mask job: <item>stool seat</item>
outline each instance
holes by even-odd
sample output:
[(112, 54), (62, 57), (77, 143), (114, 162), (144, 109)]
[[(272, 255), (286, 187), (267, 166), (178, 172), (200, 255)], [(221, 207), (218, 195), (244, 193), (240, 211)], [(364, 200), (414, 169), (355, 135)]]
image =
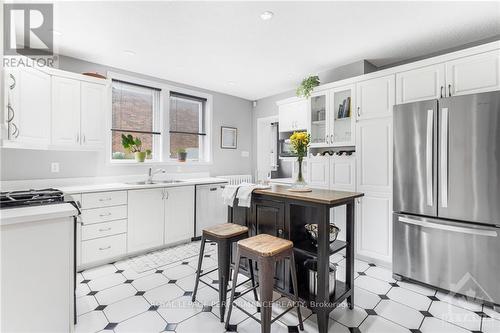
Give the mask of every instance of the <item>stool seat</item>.
[(261, 257), (269, 257), (274, 256), (292, 248), (293, 248), (293, 243), (292, 241), (266, 234), (260, 234), (255, 236), (238, 241), (238, 245), (244, 249), (253, 253)]
[(230, 238), (247, 233), (249, 229), (245, 226), (242, 226), (237, 224), (229, 223), (223, 223), (225, 224), (220, 224), (208, 227), (203, 229), (203, 234), (218, 238), (225, 239)]

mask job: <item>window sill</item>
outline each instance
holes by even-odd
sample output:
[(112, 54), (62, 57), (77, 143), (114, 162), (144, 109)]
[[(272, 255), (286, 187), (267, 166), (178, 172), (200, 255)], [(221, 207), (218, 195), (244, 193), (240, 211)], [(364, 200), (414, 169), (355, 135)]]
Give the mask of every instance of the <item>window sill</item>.
[(134, 160), (108, 160), (109, 165), (116, 166), (131, 166), (150, 165), (154, 165), (177, 166), (206, 166), (213, 165), (213, 162), (209, 161), (192, 161), (180, 162), (176, 160), (166, 161), (153, 161), (137, 162)]

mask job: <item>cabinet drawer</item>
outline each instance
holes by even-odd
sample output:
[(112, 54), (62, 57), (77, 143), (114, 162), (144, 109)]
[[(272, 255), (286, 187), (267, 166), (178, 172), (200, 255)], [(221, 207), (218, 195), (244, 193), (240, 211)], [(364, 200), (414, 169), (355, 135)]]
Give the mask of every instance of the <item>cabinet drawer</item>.
[(118, 220), (127, 218), (127, 205), (123, 205), (119, 206), (107, 207), (91, 209), (86, 209), (82, 210), (81, 218), (84, 225), (115, 220)]
[(114, 192), (109, 192), (87, 193), (82, 195), (82, 208), (86, 209), (93, 208), (106, 207), (110, 206), (123, 205), (127, 203), (127, 191), (112, 191)]
[(127, 232), (127, 220), (118, 220), (116, 221), (107, 222), (88, 225), (82, 225), (82, 231), (81, 238), (83, 241), (102, 237), (114, 235)]
[(126, 253), (126, 234), (121, 234), (119, 235), (111, 236), (92, 240), (82, 241), (82, 248), (81, 263), (84, 264), (108, 259), (122, 255)]

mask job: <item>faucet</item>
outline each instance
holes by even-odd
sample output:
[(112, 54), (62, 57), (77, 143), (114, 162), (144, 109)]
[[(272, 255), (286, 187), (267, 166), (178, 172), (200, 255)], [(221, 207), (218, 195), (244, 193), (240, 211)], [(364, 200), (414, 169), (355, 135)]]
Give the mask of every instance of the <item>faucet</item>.
[(154, 171), (153, 171), (151, 167), (150, 167), (148, 171), (148, 177), (146, 183), (148, 184), (152, 184), (153, 182), (153, 176), (158, 173), (164, 173), (166, 172), (165, 169), (158, 169)]

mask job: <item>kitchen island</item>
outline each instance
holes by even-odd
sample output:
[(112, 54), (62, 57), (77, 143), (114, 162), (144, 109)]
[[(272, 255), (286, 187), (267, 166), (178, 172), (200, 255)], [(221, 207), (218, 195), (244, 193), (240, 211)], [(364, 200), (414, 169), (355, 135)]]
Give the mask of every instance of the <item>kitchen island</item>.
[[(311, 192), (294, 192), (287, 190), (291, 187), (280, 185), (272, 185), (270, 189), (255, 190), (252, 195), (252, 204), (250, 208), (238, 207), (236, 201), (234, 207), (229, 207), (228, 218), (230, 222), (247, 226), (250, 230), (251, 235), (266, 233), (293, 241), (297, 272), (300, 300), (317, 315), (318, 328), (320, 333), (327, 333), (328, 327), (329, 313), (346, 299), (350, 309), (353, 309), (354, 295), (354, 200), (364, 195), (361, 193), (315, 189)], [(330, 208), (346, 205), (346, 241), (337, 240), (330, 244), (329, 239)], [(345, 282), (337, 280), (335, 286), (335, 291), (330, 294), (329, 257), (345, 248), (346, 257), (346, 271)], [(276, 267), (275, 280), (275, 289), (285, 295), (293, 295), (292, 283), (290, 277), (286, 274), (288, 262), (279, 262)], [(318, 265), (317, 294), (310, 293), (309, 282), (309, 270), (303, 265), (307, 259), (317, 260)], [(308, 223), (318, 223), (318, 235), (317, 246), (313, 244), (304, 227)], [(248, 273), (246, 261), (239, 270)], [(233, 263), (235, 251), (233, 251)]]

